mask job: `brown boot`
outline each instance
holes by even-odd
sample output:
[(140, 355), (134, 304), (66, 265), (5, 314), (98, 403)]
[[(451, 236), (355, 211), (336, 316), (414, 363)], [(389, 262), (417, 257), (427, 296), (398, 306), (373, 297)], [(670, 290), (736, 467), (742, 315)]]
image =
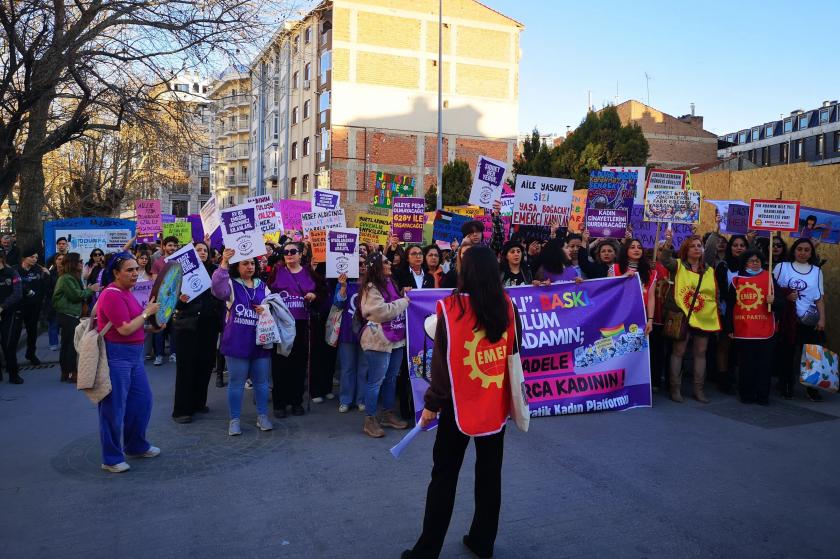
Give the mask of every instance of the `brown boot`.
[(699, 373), (695, 371), (694, 375), (693, 392), (693, 398), (698, 401), (702, 403), (709, 403), (709, 400), (705, 397), (704, 390), (705, 375), (705, 371), (702, 371)]
[(375, 417), (371, 416), (366, 416), (363, 429), (364, 433), (373, 438), (379, 438), (384, 437), (385, 433), (381, 426), (379, 424)]
[(382, 412), (379, 418), (379, 424), (384, 427), (387, 427), (400, 430), (408, 428), (408, 423), (396, 416), (392, 410), (387, 410)]
[(684, 402), (681, 392), (681, 370), (674, 374), (672, 371), (669, 375), (670, 391), (670, 399), (675, 402), (680, 403)]

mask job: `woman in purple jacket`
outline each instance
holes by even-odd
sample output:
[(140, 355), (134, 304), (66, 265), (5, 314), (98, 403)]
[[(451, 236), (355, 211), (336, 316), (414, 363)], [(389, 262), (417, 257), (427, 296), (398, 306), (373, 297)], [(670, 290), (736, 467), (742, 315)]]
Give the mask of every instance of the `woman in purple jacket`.
[(227, 310), (219, 351), (225, 356), (229, 373), (228, 400), (230, 412), (229, 436), (241, 435), (240, 418), (245, 381), (250, 375), (255, 393), (257, 412), (257, 427), (262, 431), (272, 430), (273, 426), (267, 417), (268, 405), (268, 376), (270, 368), (270, 351), (256, 344), (256, 327), (259, 314), (270, 311), (260, 305), (269, 292), (266, 285), (258, 278), (258, 263), (256, 259), (249, 259), (230, 265), (229, 261), (235, 254), (235, 249), (225, 249), (220, 266), (212, 275), (212, 295), (226, 302)]

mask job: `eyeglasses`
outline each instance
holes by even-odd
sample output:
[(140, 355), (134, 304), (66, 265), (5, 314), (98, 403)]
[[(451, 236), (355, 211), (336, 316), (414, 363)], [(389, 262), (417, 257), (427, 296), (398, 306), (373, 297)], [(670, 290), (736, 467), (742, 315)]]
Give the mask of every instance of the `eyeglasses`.
[(297, 249), (289, 249), (284, 251), (284, 255), (289, 256), (291, 256), (299, 254), (299, 250)]
[(778, 244), (774, 243), (773, 246), (775, 248), (783, 248), (784, 245), (782, 244)]

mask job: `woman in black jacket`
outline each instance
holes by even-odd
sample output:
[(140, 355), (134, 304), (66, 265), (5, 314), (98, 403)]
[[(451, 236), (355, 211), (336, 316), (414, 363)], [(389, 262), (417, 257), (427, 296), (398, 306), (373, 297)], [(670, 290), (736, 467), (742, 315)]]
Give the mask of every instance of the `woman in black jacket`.
[[(19, 374), (17, 359), (17, 348), (14, 342), (14, 331), (17, 327), (16, 322), (20, 320), (17, 314), (18, 307), (22, 298), (22, 284), (19, 275), (12, 266), (7, 265), (5, 252), (0, 251), (0, 347), (9, 377), (9, 384), (22, 384), (23, 380)], [(0, 368), (0, 380), (2, 380), (2, 372)]]
[[(174, 403), (172, 415), (174, 421), (178, 423), (190, 423), (194, 413), (206, 413), (210, 410), (206, 406), (208, 384), (215, 364), (217, 341), (220, 330), (220, 320), (223, 303), (213, 297), (209, 288), (192, 299), (182, 293), (171, 324), (179, 357), (176, 363), (176, 377)], [(211, 277), (217, 267), (208, 260), (209, 248), (204, 242), (195, 243), (195, 249), (201, 262)]]

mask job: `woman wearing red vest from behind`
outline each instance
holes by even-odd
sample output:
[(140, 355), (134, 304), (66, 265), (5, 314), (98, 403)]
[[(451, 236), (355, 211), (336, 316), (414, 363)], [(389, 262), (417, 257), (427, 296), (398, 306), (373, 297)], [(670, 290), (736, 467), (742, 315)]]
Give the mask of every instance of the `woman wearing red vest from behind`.
[(488, 281), (498, 277), (498, 263), (492, 251), (485, 246), (476, 246), (462, 255), (458, 282), (459, 291), (438, 303), (435, 342), (432, 358), (431, 385), (425, 396), (425, 406), (419, 424), (426, 425), (439, 414), (439, 422), (433, 454), (434, 465), (428, 491), (422, 534), (413, 549), (404, 551), (402, 558), (435, 558), (439, 556), (452, 514), (459, 472), (470, 437), (476, 437), (475, 511), (470, 531), (463, 539), (464, 544), (479, 557), (491, 557), (497, 532), (501, 499), (501, 473), (505, 424), (511, 409), (510, 385), (507, 367), (507, 356), (513, 353), (519, 342), (515, 340), (521, 328), (516, 310), (499, 281)]

